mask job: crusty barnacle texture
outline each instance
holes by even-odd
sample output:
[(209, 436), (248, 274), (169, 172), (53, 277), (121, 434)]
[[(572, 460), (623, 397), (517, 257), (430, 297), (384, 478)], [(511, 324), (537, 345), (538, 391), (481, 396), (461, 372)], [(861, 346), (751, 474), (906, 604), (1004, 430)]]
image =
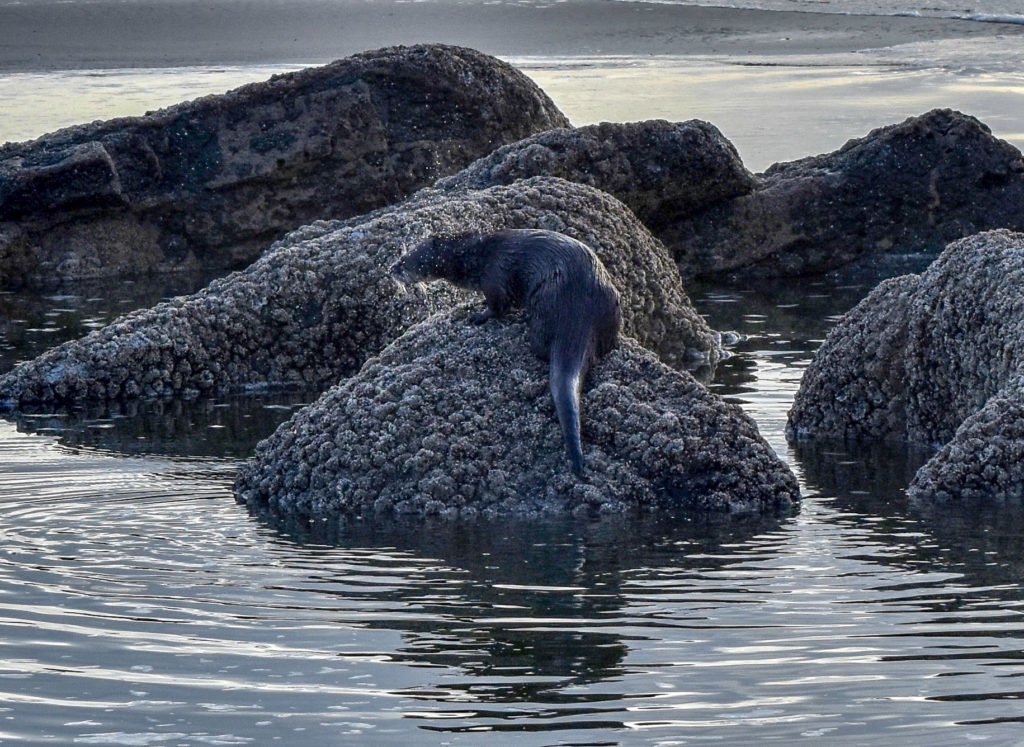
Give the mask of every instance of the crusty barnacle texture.
[(411, 325), (472, 296), (441, 282), (404, 290), (389, 277), (389, 267), (402, 253), (430, 234), (471, 230), (490, 231), (505, 228), (543, 228), (562, 231), (590, 245), (602, 260), (621, 293), (624, 329), (675, 367), (699, 360), (714, 363), (719, 353), (717, 337), (693, 308), (667, 251), (623, 204), (596, 189), (554, 178), (540, 177), (505, 186), (451, 193), (427, 189), (404, 203), (344, 222), (318, 223), (303, 227), (276, 244), (248, 269), (218, 280), (200, 292), (132, 313), (78, 340), (62, 344), (0, 377), (0, 401), (8, 406), (31, 403), (64, 404), (80, 401), (180, 395), (273, 386), (297, 387), (321, 391), (351, 373)]
[(759, 183), (743, 165), (736, 149), (713, 124), (698, 120), (679, 122), (649, 120), (629, 123), (603, 123), (574, 128), (558, 128), (541, 132), (500, 148), (474, 162), (458, 173), (440, 180), (436, 186), (448, 190), (489, 187), (539, 175), (555, 176), (595, 187), (611, 194), (624, 203), (658, 236), (660, 229), (673, 222), (695, 214), (722, 200), (751, 192)]
[(1002, 230), (975, 235), (951, 244), (925, 272), (884, 282), (844, 318), (830, 334), (805, 375), (789, 417), (788, 433), (791, 437), (904, 441), (942, 448), (918, 472), (909, 490), (920, 499), (1019, 498), (1024, 492), (1024, 316), (1024, 235)]
[(671, 369), (628, 337), (591, 369), (581, 402), (587, 477), (579, 481), (570, 472), (548, 386), (548, 366), (530, 353), (521, 319), (493, 320), (481, 326), (469, 321), (469, 306), (435, 315), (411, 329), (351, 377), (296, 414), (258, 447), (254, 458), (241, 471), (235, 486), (238, 498), (256, 510), (297, 516), (425, 514), (465, 518), (479, 515), (616, 512), (673, 506), (701, 512), (782, 512), (799, 499), (795, 477), (760, 436), (750, 417), (706, 390), (688, 374)]

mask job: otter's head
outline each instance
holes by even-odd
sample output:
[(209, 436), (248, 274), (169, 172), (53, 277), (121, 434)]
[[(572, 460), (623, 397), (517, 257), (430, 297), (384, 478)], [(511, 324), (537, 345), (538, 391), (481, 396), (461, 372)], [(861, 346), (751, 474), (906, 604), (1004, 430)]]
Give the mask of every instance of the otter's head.
[(461, 276), (461, 249), (470, 237), (475, 238), (475, 233), (461, 236), (447, 237), (431, 237), (421, 242), (399, 259), (391, 268), (391, 276), (404, 285), (409, 285), (436, 280), (446, 280), (457, 283)]

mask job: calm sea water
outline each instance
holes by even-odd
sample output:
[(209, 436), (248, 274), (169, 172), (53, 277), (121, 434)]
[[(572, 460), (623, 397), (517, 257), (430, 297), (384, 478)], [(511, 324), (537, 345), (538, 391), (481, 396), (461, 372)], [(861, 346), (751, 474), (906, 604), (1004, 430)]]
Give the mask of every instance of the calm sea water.
[[(251, 516), (233, 501), (230, 486), (238, 462), (307, 396), (243, 397), (193, 403), (158, 403), (64, 414), (24, 414), (0, 423), (0, 743), (125, 745), (368, 744), (664, 745), (778, 743), (961, 745), (968, 742), (1018, 745), (1024, 732), (1024, 561), (1022, 512), (935, 512), (908, 505), (903, 491), (921, 455), (889, 448), (858, 453), (835, 448), (789, 448), (782, 435), (785, 414), (803, 370), (829, 326), (881, 276), (915, 267), (898, 264), (818, 282), (749, 288), (702, 286), (691, 291), (713, 325), (742, 335), (711, 387), (744, 406), (800, 477), (806, 500), (793, 517), (736, 526), (672, 516), (627, 523), (547, 522), (543, 524), (351, 526), (332, 523), (293, 526)], [(66, 288), (60, 295), (2, 295), (4, 367), (135, 306), (189, 290), (183, 280), (175, 285)]]

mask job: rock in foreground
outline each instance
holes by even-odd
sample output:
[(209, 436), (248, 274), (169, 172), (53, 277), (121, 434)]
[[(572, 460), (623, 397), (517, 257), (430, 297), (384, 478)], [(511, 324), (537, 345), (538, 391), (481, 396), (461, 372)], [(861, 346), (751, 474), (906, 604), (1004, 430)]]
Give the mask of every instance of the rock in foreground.
[(369, 51), (325, 66), (279, 76), (217, 96), (210, 96), (142, 116), (67, 128), (32, 142), (0, 146), (0, 285), (204, 267), (223, 268), (245, 264), (286, 231), (317, 219), (355, 215), (396, 201), (502, 145), (538, 131), (568, 125), (566, 118), (530, 79), (504, 62), (469, 49), (436, 44)]
[(488, 232), (504, 228), (543, 228), (565, 232), (594, 248), (621, 293), (625, 330), (675, 366), (700, 358), (712, 364), (718, 356), (718, 339), (692, 307), (668, 253), (625, 206), (604, 192), (554, 178), (537, 178), (490, 189), (450, 194), (427, 189), (406, 203), (346, 222), (312, 224), (276, 244), (248, 269), (216, 281), (201, 292), (128, 315), (82, 338), (56, 347), (0, 377), (0, 403), (12, 406), (40, 403), (50, 405), (174, 395), (194, 396), (208, 392), (274, 386), (323, 390), (349, 374), (414, 323), (470, 297), (442, 282), (404, 292), (389, 276), (389, 267), (403, 252), (431, 234), (475, 230)]
[(933, 500), (1024, 497), (1024, 299), (1024, 235), (1000, 230), (973, 236), (950, 245), (924, 273), (885, 281), (835, 327), (805, 374), (789, 419), (788, 431), (791, 438), (894, 440), (943, 447), (918, 472), (910, 488), (914, 496)]
[(460, 516), (633, 510), (668, 504), (697, 511), (744, 513), (783, 511), (799, 498), (795, 478), (759, 435), (753, 421), (736, 406), (724, 403), (687, 374), (675, 372), (628, 338), (592, 369), (582, 400), (584, 450), (588, 474), (582, 482), (571, 476), (548, 387), (548, 367), (529, 352), (523, 323), (511, 319), (472, 325), (467, 308), (435, 316), (410, 330), (350, 378), (295, 415), (257, 448), (255, 459), (242, 469), (236, 484), (237, 498), (255, 508), (293, 515), (422, 513)]
[(993, 136), (988, 127), (972, 117), (950, 110), (936, 110), (896, 125), (880, 128), (833, 153), (775, 165), (759, 176), (761, 185), (752, 192), (724, 201), (693, 217), (656, 231), (673, 253), (684, 275), (712, 276), (732, 272), (757, 275), (802, 275), (828, 271), (871, 253), (937, 250), (950, 241), (992, 228), (1024, 229), (1024, 159), (1015, 147)]

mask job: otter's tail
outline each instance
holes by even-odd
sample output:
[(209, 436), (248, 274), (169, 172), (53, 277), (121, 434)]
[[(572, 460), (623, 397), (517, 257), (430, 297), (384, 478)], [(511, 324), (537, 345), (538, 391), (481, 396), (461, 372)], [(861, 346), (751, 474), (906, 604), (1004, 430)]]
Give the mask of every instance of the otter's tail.
[(567, 340), (556, 340), (550, 353), (549, 383), (551, 394), (563, 434), (567, 452), (573, 473), (579, 476), (584, 472), (584, 461), (581, 442), (580, 390), (592, 355), (592, 338), (588, 335), (585, 339)]

